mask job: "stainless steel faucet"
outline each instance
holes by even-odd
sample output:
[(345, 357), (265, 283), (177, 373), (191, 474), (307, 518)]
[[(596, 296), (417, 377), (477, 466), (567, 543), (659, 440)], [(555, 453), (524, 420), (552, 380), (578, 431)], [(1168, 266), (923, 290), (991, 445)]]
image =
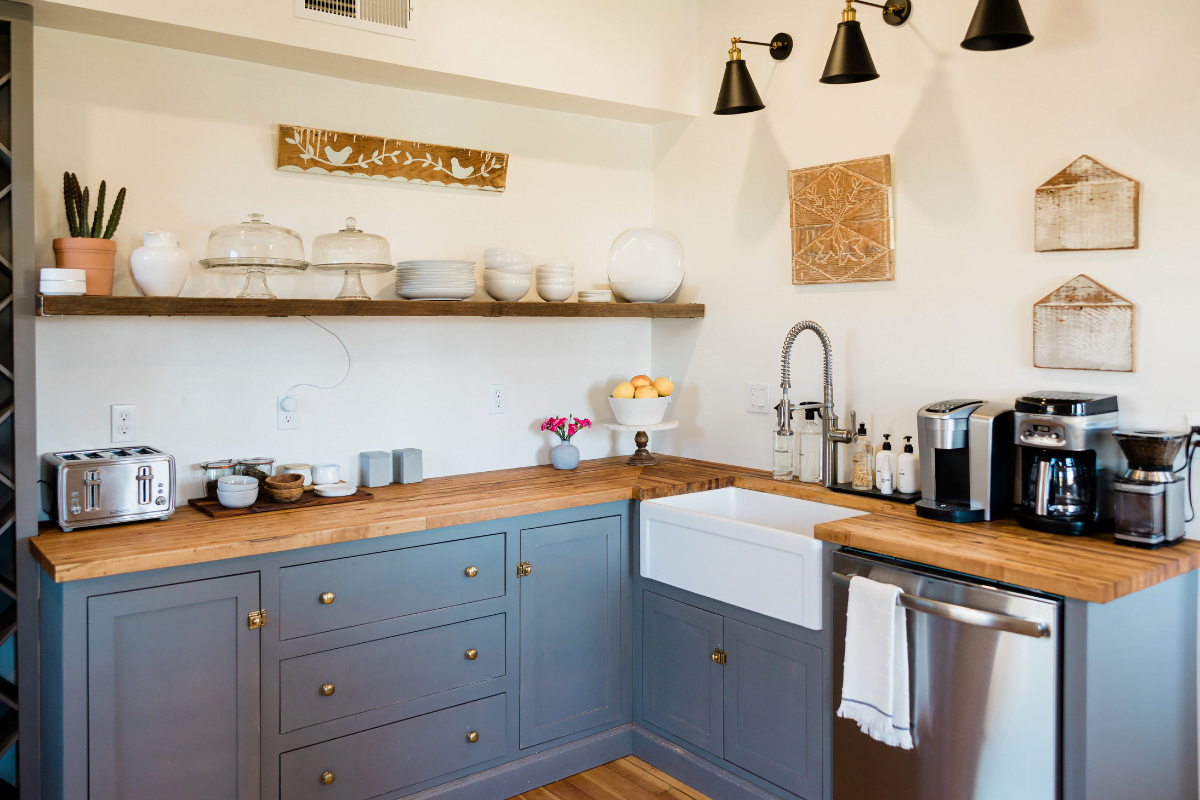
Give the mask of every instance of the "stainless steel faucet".
[[(822, 469), (822, 484), (827, 487), (837, 482), (838, 462), (837, 443), (851, 444), (856, 428), (856, 414), (851, 410), (851, 424), (849, 429), (838, 429), (838, 417), (834, 410), (831, 356), (831, 347), (829, 337), (820, 325), (812, 321), (803, 321), (793, 327), (785, 339), (782, 356), (782, 376), (781, 380), (782, 398), (778, 408), (781, 434), (791, 432), (791, 419), (793, 411), (812, 408), (821, 409), (822, 445), (821, 463)], [(824, 353), (824, 398), (821, 404), (802, 403), (793, 405), (789, 400), (790, 378), (790, 360), (792, 348), (796, 339), (805, 330), (812, 331), (820, 340)]]

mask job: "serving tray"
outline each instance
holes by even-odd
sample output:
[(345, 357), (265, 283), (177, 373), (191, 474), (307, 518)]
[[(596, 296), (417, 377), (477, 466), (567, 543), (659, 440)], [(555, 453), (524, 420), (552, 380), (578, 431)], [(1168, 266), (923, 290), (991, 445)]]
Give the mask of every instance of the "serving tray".
[(321, 497), (311, 490), (306, 490), (297, 501), (288, 503), (275, 502), (269, 499), (265, 492), (261, 492), (259, 498), (250, 506), (243, 508), (227, 508), (218, 501), (205, 498), (192, 499), (188, 501), (189, 505), (214, 518), (223, 518), (251, 514), (300, 509), (374, 499), (374, 495), (360, 487), (354, 494), (342, 497)]

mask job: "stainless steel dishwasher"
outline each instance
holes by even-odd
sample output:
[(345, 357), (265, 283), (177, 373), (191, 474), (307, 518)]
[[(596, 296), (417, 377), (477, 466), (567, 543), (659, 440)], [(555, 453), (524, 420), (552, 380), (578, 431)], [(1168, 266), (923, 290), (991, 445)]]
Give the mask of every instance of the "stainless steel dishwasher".
[(900, 603), (907, 611), (914, 749), (906, 751), (884, 745), (861, 732), (853, 721), (834, 717), (832, 740), (832, 797), (836, 800), (1054, 800), (1060, 796), (1060, 681), (1059, 677), (1061, 600), (985, 583), (896, 560), (841, 551), (834, 555), (833, 620), (833, 711), (839, 703), (842, 683), (849, 577), (859, 575), (901, 587)]

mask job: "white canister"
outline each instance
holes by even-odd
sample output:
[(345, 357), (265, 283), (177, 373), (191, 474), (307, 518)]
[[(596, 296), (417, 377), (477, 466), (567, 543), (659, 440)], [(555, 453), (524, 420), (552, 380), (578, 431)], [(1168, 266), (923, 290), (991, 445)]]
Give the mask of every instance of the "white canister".
[(304, 478), (304, 486), (309, 486), (313, 484), (312, 473), (312, 466), (306, 463), (294, 463), (290, 464), (285, 464), (281, 466), (281, 474), (301, 474)]
[(144, 296), (153, 297), (176, 297), (182, 292), (190, 270), (191, 259), (189, 254), (178, 246), (177, 241), (171, 232), (143, 232), (143, 246), (133, 251), (130, 256), (130, 264), (135, 282)]
[(318, 464), (312, 466), (312, 477), (313, 483), (318, 485), (325, 484), (337, 484), (340, 480), (340, 469), (339, 465), (330, 463), (331, 464)]

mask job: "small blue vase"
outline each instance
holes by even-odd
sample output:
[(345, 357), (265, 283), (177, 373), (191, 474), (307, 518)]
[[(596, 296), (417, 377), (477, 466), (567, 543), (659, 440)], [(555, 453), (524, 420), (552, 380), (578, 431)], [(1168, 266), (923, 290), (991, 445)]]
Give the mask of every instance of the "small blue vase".
[(580, 452), (577, 447), (568, 442), (564, 442), (551, 449), (551, 460), (553, 465), (560, 470), (569, 470), (577, 467), (580, 460)]

